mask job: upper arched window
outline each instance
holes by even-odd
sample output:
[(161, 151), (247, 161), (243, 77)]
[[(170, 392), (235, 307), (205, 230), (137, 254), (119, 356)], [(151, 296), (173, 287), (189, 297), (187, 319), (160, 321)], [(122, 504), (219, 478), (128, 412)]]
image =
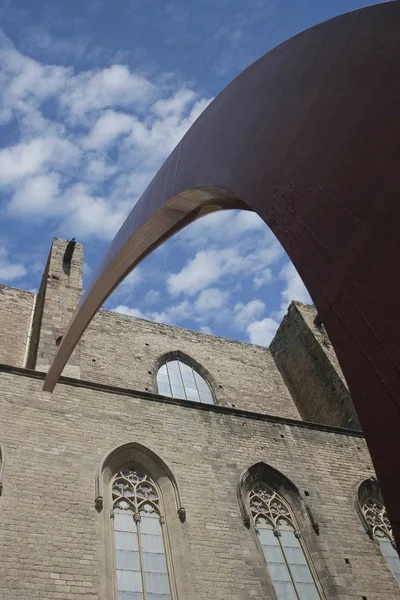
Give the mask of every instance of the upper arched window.
[(374, 479), (370, 479), (363, 482), (360, 487), (358, 497), (359, 507), (370, 535), (379, 545), (380, 549), (397, 581), (400, 585), (400, 560), (397, 551), (391, 525), (381, 495), (377, 481)]
[(114, 535), (117, 600), (171, 600), (170, 579), (167, 565), (164, 536), (164, 520), (161, 516), (159, 491), (156, 485), (148, 475), (129, 465), (118, 472), (114, 477), (112, 483), (112, 509), (114, 524)]
[(213, 400), (212, 394), (208, 383), (194, 368), (181, 360), (177, 359), (173, 359), (165, 362), (159, 369), (157, 375), (157, 384), (159, 394), (166, 396), (212, 404)]
[(255, 529), (258, 535), (273, 586), (278, 600), (322, 600), (310, 568), (294, 516), (285, 500), (275, 491), (262, 481), (257, 481), (250, 487), (248, 499), (250, 511)]

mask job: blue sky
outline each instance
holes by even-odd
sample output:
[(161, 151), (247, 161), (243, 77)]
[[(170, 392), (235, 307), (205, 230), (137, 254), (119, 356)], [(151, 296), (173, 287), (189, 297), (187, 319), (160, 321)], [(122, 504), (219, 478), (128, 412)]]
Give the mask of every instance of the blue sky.
[[(37, 290), (52, 236), (75, 238), (85, 245), (85, 282), (95, 268), (123, 220), (164, 160), (205, 107), (232, 79), (257, 58), (287, 38), (325, 19), (369, 4), (358, 0), (280, 0), (195, 0), (189, 1), (131, 0), (0, 0), (0, 191), (1, 213), (0, 236), (0, 283)], [(289, 260), (264, 223), (250, 213), (232, 212), (208, 216), (183, 230), (149, 257), (122, 283), (105, 305), (120, 312), (267, 346), (291, 299), (309, 301), (308, 294)]]

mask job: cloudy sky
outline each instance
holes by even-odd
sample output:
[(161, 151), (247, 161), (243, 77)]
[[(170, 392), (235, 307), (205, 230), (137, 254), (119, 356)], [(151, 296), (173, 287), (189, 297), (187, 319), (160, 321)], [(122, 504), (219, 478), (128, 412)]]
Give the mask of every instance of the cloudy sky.
[[(0, 236), (0, 283), (33, 290), (37, 289), (52, 237), (75, 238), (85, 245), (85, 280), (86, 284), (122, 221), (165, 159), (209, 102), (245, 67), (285, 39), (320, 21), (369, 4), (358, 0), (91, 0), (0, 0), (0, 191), (1, 213)], [(284, 252), (264, 223), (250, 213), (232, 211), (206, 217), (183, 230), (142, 263), (108, 300), (106, 307), (120, 312), (267, 346), (291, 299), (309, 301), (308, 294)]]

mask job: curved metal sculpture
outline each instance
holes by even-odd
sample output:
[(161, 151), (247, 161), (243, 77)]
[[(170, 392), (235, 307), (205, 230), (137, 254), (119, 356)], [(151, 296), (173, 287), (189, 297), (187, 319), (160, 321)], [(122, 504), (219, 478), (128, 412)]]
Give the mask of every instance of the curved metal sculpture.
[(400, 2), (378, 5), (341, 16), (305, 31), (265, 55), (235, 79), (209, 106), (178, 145), (134, 207), (110, 247), (68, 327), (46, 379), (44, 390), (52, 391), (63, 368), (80, 337), (102, 303), (136, 264), (176, 231), (210, 211), (241, 207), (258, 213), (277, 236), (305, 282), (330, 337), (347, 380), (371, 453), (399, 545), (400, 541), (400, 400), (400, 311), (398, 305), (397, 261), (400, 254), (400, 179), (398, 175), (400, 160)]

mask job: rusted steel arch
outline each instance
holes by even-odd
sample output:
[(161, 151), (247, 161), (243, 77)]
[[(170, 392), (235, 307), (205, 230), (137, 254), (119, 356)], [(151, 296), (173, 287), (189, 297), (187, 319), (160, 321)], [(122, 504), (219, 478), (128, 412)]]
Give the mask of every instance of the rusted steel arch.
[(400, 2), (375, 6), (332, 19), (287, 41), (250, 66), (218, 96), (195, 123), (150, 184), (116, 236), (73, 317), (46, 378), (44, 389), (51, 392), (70, 354), (99, 307), (127, 273), (160, 243), (196, 218), (212, 210), (241, 207), (257, 212), (275, 233), (295, 265), (312, 296), (334, 346), (344, 372), (365, 433), (398, 542), (400, 547), (400, 406), (400, 318), (397, 264), (400, 254), (400, 180), (398, 173), (400, 161)]

